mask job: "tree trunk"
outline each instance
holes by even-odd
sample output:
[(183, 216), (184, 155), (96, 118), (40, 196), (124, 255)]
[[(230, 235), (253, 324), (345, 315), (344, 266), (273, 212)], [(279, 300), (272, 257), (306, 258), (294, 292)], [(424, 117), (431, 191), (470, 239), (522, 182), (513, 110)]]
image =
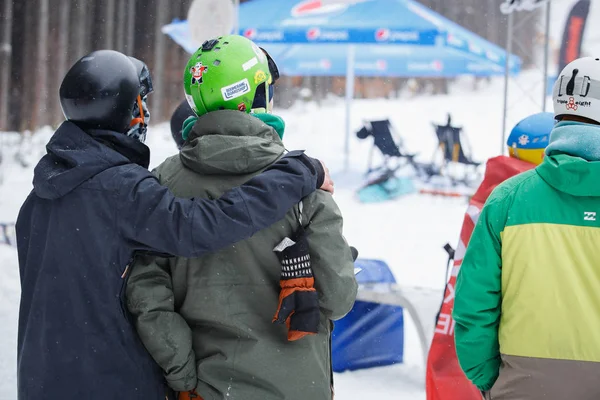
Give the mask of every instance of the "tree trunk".
[[(35, 86), (31, 84), (36, 79), (36, 70), (32, 64), (31, 60), (35, 59), (35, 34), (36, 28), (32, 29), (24, 29), (24, 47), (21, 65), (21, 78), (22, 82), (21, 101), (21, 115), (19, 127), (19, 131), (32, 130), (34, 122), (32, 108)], [(35, 12), (37, 4), (31, 1), (25, 3), (25, 13), (23, 26), (36, 27), (36, 23)]]
[[(49, 9), (48, 0), (39, 0), (38, 15), (38, 21), (37, 44), (35, 61), (34, 98), (34, 103), (32, 119), (32, 130), (42, 126), (48, 121), (47, 117), (48, 69), (48, 25)], [(31, 69), (31, 64), (27, 66)], [(28, 64), (31, 62), (28, 59)]]
[(0, 130), (8, 130), (8, 120), (9, 88), (11, 67), (12, 47), (11, 43), (12, 23), (12, 4), (13, 0), (4, 0), (3, 17), (0, 21), (2, 21), (2, 38), (0, 44)]
[[(68, 48), (69, 36), (69, 26), (70, 16), (71, 0), (60, 0), (59, 11), (59, 24), (57, 57), (55, 81), (58, 88), (67, 71), (69, 59), (68, 58), (69, 52)], [(53, 116), (53, 122), (58, 124), (62, 119), (62, 112), (58, 102), (52, 102)]]
[[(135, 38), (135, 18), (136, 0), (127, 0), (127, 25), (125, 47), (125, 52), (129, 55), (133, 55), (134, 50)], [(122, 0), (120, 1), (126, 1)]]
[(127, 24), (127, 14), (126, 16), (127, 8), (127, 4), (125, 0), (120, 0), (117, 5), (117, 14), (116, 18), (117, 20), (116, 35), (115, 44), (114, 48), (118, 51), (122, 52), (126, 54), (125, 47), (126, 36)]
[(105, 21), (104, 30), (104, 49), (112, 49), (114, 45), (114, 24), (115, 4), (115, 0), (105, 0), (105, 12), (104, 23)]
[[(165, 78), (167, 86), (165, 99), (167, 104), (165, 108), (166, 112), (165, 118), (169, 119), (175, 109), (183, 98), (183, 70), (186, 64), (180, 64), (179, 57), (180, 47), (171, 42), (167, 39), (168, 44), (167, 46), (168, 52)], [(183, 4), (180, 2), (173, 2), (169, 10), (169, 21), (180, 15)]]
[(155, 78), (153, 81), (154, 89), (159, 95), (153, 97), (153, 121), (163, 121), (163, 105), (161, 93), (164, 86), (165, 76), (164, 77), (165, 57), (165, 36), (161, 30), (162, 26), (166, 24), (167, 20), (169, 1), (167, 0), (157, 0), (156, 4), (155, 39), (154, 74)]
[(75, 59), (77, 60), (83, 56), (88, 53), (88, 44), (87, 35), (89, 23), (88, 18), (88, 9), (90, 10), (93, 8), (87, 6), (87, 0), (77, 0), (76, 6), (77, 10), (76, 37), (76, 55)]

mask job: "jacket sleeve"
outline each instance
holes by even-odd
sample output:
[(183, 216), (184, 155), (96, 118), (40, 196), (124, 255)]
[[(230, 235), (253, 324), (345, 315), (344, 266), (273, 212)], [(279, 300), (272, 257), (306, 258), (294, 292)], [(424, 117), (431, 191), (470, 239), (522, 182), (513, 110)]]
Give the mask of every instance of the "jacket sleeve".
[(501, 312), (501, 235), (507, 219), (506, 203), (508, 194), (500, 185), (490, 196), (482, 210), (469, 242), (457, 279), (453, 313), (455, 324), (455, 339), (456, 351), (459, 363), (466, 376), (482, 391), (490, 390), (498, 377), (500, 362), (498, 331)]
[(287, 211), (304, 197), (316, 190), (318, 181), (322, 176), (309, 157), (305, 156), (302, 152), (297, 151), (289, 153), (260, 174), (239, 187), (232, 189), (216, 200), (198, 199), (178, 199), (148, 171), (134, 165), (122, 172), (117, 202), (118, 212), (118, 227), (123, 238), (128, 241), (133, 250), (151, 251), (186, 257), (198, 257), (208, 252), (218, 250), (248, 238), (258, 231), (269, 226), (284, 217)]
[(127, 298), (127, 306), (134, 319), (134, 325), (145, 347), (157, 363), (164, 370), (166, 380), (171, 388), (176, 391), (187, 391), (195, 388), (197, 384), (197, 377), (195, 359), (195, 354), (192, 347), (192, 331), (183, 318), (175, 311), (173, 287), (170, 275), (169, 259), (138, 255), (135, 262), (127, 284), (126, 294)]
[(354, 264), (350, 248), (343, 235), (343, 219), (340, 211), (331, 194), (321, 191), (317, 191), (303, 202), (302, 219), (308, 218), (310, 221), (301, 221), (306, 228), (312, 267), (315, 278), (315, 287), (319, 296), (319, 304), (322, 312), (331, 320), (337, 320), (343, 317), (352, 309), (357, 293), (357, 284), (354, 273)]

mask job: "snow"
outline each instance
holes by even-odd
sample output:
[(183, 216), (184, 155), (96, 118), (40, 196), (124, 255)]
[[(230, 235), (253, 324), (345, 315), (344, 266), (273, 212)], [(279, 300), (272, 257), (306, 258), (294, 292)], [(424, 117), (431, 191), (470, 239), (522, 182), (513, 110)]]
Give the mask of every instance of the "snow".
[[(450, 198), (413, 194), (385, 203), (366, 205), (357, 202), (353, 194), (362, 181), (371, 144), (370, 140), (358, 140), (353, 133), (350, 140), (351, 158), (349, 171), (342, 171), (343, 164), (345, 107), (342, 100), (332, 98), (319, 105), (312, 103), (298, 104), (291, 109), (278, 112), (287, 123), (284, 141), (288, 149), (305, 149), (312, 156), (325, 160), (336, 182), (335, 199), (345, 217), (344, 232), (349, 243), (359, 249), (360, 257), (383, 259), (389, 264), (400, 284), (438, 289), (441, 297), (445, 279), (447, 256), (442, 247), (446, 242), (456, 245), (467, 202), (465, 198)], [(475, 92), (469, 79), (461, 79), (451, 86), (451, 95), (411, 97), (406, 95), (394, 100), (357, 100), (353, 103), (351, 119), (352, 132), (356, 131), (366, 119), (389, 118), (411, 152), (418, 152), (420, 161), (429, 161), (437, 143), (431, 122), (442, 123), (446, 121), (446, 114), (451, 112), (454, 124), (463, 126), (476, 160), (481, 162), (505, 149), (501, 137), (503, 80), (497, 77), (488, 83), (482, 82)], [(413, 322), (405, 315), (405, 362), (401, 365), (335, 374), (336, 399), (425, 400), (424, 369), (421, 349)], [(16, 250), (0, 244), (0, 264), (3, 269), (0, 283), (0, 400), (16, 400), (16, 341), (19, 295), (19, 276)], [(23, 168), (13, 159), (15, 135), (0, 135), (5, 162), (0, 165), (0, 204), (0, 222), (14, 222), (21, 204), (31, 189), (33, 166), (42, 154), (51, 131), (46, 128), (34, 136), (31, 142), (30, 167)], [(526, 71), (510, 82), (508, 128), (527, 115), (540, 111), (535, 101), (541, 88), (539, 73)], [(150, 127), (148, 143), (152, 151), (151, 168), (176, 152), (167, 123)], [(552, 37), (558, 44), (571, 0), (553, 1)], [(593, 4), (589, 21), (600, 13), (600, 6)], [(597, 37), (592, 26), (588, 24), (586, 38)], [(523, 87), (535, 91), (533, 100), (523, 94)], [(587, 38), (583, 50), (596, 51)]]

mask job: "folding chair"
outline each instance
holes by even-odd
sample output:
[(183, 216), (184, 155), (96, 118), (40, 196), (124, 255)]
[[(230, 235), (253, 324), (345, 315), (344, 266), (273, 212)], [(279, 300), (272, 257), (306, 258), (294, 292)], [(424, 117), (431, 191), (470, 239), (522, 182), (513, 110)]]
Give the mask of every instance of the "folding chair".
[[(418, 154), (408, 154), (403, 148), (403, 142), (399, 135), (396, 134), (389, 120), (365, 121), (364, 125), (357, 133), (358, 139), (365, 139), (373, 135), (373, 146), (370, 151), (369, 156), (367, 174), (382, 169), (386, 171), (395, 171), (401, 167), (408, 164), (415, 166), (414, 157)], [(383, 165), (373, 168), (373, 154), (375, 148), (379, 149), (384, 158)], [(390, 160), (396, 160), (397, 164), (393, 167), (390, 167)]]
[[(414, 158), (417, 154), (410, 154), (404, 151), (401, 138), (394, 132), (390, 121), (386, 119), (387, 120), (365, 121), (364, 126), (357, 133), (357, 138), (364, 139), (373, 136), (373, 145), (370, 151), (368, 163), (367, 177), (367, 181), (357, 192), (359, 201), (366, 203), (376, 202), (390, 200), (406, 194), (412, 193), (416, 190), (414, 185), (412, 179), (405, 177), (396, 177), (396, 172), (402, 167), (410, 164), (418, 171)], [(373, 160), (375, 148), (379, 150), (384, 158), (383, 164), (377, 167), (373, 167)], [(395, 165), (391, 165), (393, 160), (395, 160)]]
[[(462, 180), (451, 174), (447, 174), (454, 184), (459, 182), (468, 184), (474, 180), (477, 172), (477, 168), (481, 163), (473, 160), (471, 156), (471, 151), (465, 136), (462, 127), (452, 126), (451, 114), (448, 114), (448, 119), (445, 125), (432, 124), (436, 133), (438, 141), (438, 145), (433, 155), (431, 165), (426, 169), (426, 173), (429, 178), (437, 175), (441, 176), (448, 172), (448, 166), (451, 164), (459, 164), (465, 166), (465, 172)], [(441, 159), (440, 164), (436, 165), (436, 157), (441, 151)], [(463, 140), (467, 146), (463, 145)]]

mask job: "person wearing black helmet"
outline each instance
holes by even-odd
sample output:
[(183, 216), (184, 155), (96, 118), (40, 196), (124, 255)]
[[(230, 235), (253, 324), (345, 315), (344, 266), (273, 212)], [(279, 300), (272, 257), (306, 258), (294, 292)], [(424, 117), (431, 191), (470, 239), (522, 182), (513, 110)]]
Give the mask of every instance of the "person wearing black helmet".
[(20, 209), (16, 229), (21, 285), (18, 340), (18, 399), (129, 399), (162, 400), (172, 398), (158, 368), (138, 338), (125, 306), (123, 296), (131, 265), (138, 252), (196, 257), (240, 241), (281, 219), (292, 206), (319, 187), (332, 191), (332, 183), (321, 163), (299, 152), (291, 152), (263, 173), (215, 200), (178, 199), (148, 171), (150, 151), (144, 143), (149, 115), (145, 99), (154, 89), (145, 63), (115, 51), (101, 50), (89, 54), (77, 61), (67, 73), (60, 87), (60, 103), (66, 118), (47, 144), (47, 152), (34, 169), (33, 189)]
[(183, 131), (183, 125), (187, 118), (196, 116), (189, 104), (185, 98), (178, 106), (173, 113), (170, 121), (170, 125), (172, 137), (179, 150), (182, 148), (185, 142), (182, 135)]

